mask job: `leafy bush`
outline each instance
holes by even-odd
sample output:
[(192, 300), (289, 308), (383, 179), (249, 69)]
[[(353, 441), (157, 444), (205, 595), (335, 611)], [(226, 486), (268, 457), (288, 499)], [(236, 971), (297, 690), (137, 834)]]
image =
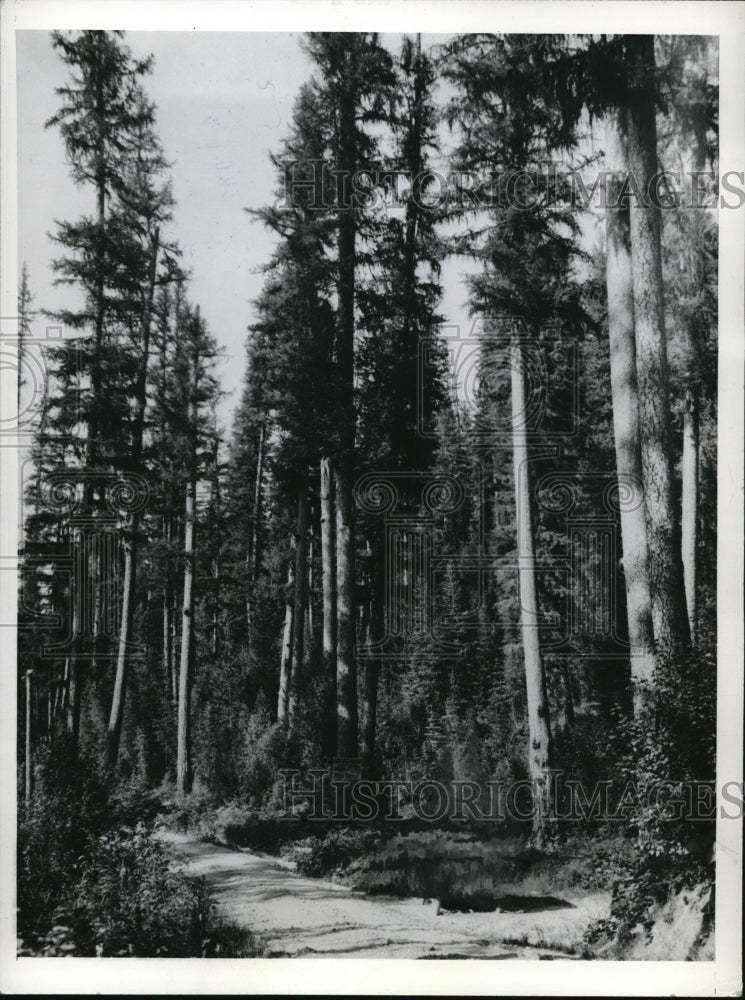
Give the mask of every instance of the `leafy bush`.
[(41, 934), (24, 937), (21, 954), (100, 956), (187, 957), (239, 956), (255, 954), (251, 933), (216, 918), (205, 883), (188, 877), (183, 866), (174, 861), (141, 823), (135, 830), (121, 829), (104, 833), (93, 842), (91, 853), (76, 864), (77, 879), (53, 911), (53, 926)]
[[(139, 956), (198, 957), (251, 955), (256, 952), (250, 933), (218, 919), (204, 884), (191, 879), (140, 821), (134, 828), (118, 826), (122, 814), (141, 811), (130, 787), (108, 800), (101, 774), (83, 758), (65, 757), (57, 746), (53, 755), (49, 749), (38, 749), (35, 791), (29, 804), (21, 808), (18, 836), (18, 921), (19, 953), (23, 955)], [(150, 813), (153, 804), (147, 799), (144, 809)]]
[(201, 954), (202, 942), (206, 937), (210, 905), (204, 884), (189, 880), (141, 825), (133, 831), (113, 831), (100, 837), (84, 867), (73, 897), (71, 910), (76, 939), (81, 954), (187, 957)]
[(19, 933), (32, 936), (45, 933), (53, 926), (52, 914), (59, 901), (68, 898), (77, 883), (80, 860), (88, 855), (95, 840), (108, 827), (109, 819), (106, 790), (98, 770), (64, 752), (64, 746), (52, 753), (49, 747), (41, 745), (38, 750), (34, 794), (30, 802), (20, 807), (17, 850), (17, 880)]
[(323, 837), (311, 837), (302, 843), (302, 847), (288, 854), (295, 861), (299, 872), (312, 877), (323, 877), (335, 873), (339, 873), (351, 864), (374, 851), (380, 845), (380, 834), (377, 830), (368, 828), (358, 829), (341, 827), (330, 831)]
[[(716, 682), (715, 645), (701, 633), (698, 650), (676, 657), (660, 656), (654, 684), (654, 713), (639, 719), (619, 720), (613, 740), (617, 754), (618, 788), (630, 783), (637, 790), (638, 812), (627, 824), (627, 834), (633, 836), (633, 853), (616, 867), (610, 918), (589, 927), (585, 943), (601, 952), (609, 950), (619, 958), (642, 941), (649, 941), (661, 911), (678, 894), (706, 892), (714, 881), (713, 847), (715, 830), (714, 820), (692, 820), (676, 805), (685, 800), (686, 783), (712, 780), (715, 773), (716, 707)], [(661, 786), (665, 794), (651, 797), (647, 794)], [(712, 917), (708, 910), (704, 923)]]

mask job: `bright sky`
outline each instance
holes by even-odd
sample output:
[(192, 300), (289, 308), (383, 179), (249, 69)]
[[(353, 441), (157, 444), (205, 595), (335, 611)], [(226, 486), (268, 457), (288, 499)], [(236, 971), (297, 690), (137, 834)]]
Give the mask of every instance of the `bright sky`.
[[(227, 396), (220, 406), (220, 420), (228, 430), (244, 370), (246, 329), (252, 318), (251, 301), (257, 297), (263, 280), (259, 270), (271, 254), (272, 236), (242, 209), (259, 207), (271, 200), (275, 179), (268, 156), (288, 131), (295, 95), (312, 70), (295, 33), (280, 33), (128, 31), (124, 38), (135, 56), (155, 55), (153, 73), (143, 81), (146, 91), (157, 106), (157, 127), (166, 156), (172, 162), (171, 175), (176, 203), (171, 231), (184, 252), (184, 263), (191, 271), (190, 298), (199, 305), (210, 329), (226, 353), (220, 377)], [(35, 308), (55, 309), (75, 301), (73, 290), (54, 286), (49, 263), (59, 251), (50, 239), (55, 220), (70, 220), (93, 210), (93, 192), (73, 186), (58, 129), (43, 127), (60, 105), (54, 90), (67, 79), (67, 69), (53, 49), (47, 31), (19, 31), (17, 37), (19, 178), (19, 263), (27, 262)], [(452, 261), (446, 270), (444, 310), (450, 319), (462, 318), (466, 292), (457, 275), (467, 266), (463, 261)], [(382, 35), (383, 42), (395, 51), (400, 47), (400, 36)], [(435, 40), (423, 36), (423, 46)]]

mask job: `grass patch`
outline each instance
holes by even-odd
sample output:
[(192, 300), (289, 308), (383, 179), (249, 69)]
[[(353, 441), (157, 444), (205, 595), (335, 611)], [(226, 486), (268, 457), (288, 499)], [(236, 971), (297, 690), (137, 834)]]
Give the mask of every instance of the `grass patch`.
[(496, 907), (500, 898), (515, 896), (555, 897), (557, 893), (569, 892), (575, 894), (607, 891), (613, 871), (610, 859), (630, 850), (627, 842), (592, 841), (581, 843), (570, 842), (550, 852), (543, 852), (529, 846), (520, 838), (480, 838), (466, 831), (459, 833), (428, 831), (395, 836), (388, 839), (374, 852), (351, 861), (345, 870), (346, 878), (354, 888), (370, 893), (409, 897), (418, 896), (467, 901), (471, 899), (493, 899)]

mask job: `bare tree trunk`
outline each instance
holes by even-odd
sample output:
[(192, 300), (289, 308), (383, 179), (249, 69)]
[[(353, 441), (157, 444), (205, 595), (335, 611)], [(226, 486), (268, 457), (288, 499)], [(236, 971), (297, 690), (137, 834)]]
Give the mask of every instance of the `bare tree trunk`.
[(50, 679), (46, 689), (46, 738), (51, 738), (53, 726), (54, 702), (58, 681)]
[(512, 433), (517, 530), (517, 553), (519, 569), (519, 594), (521, 610), (521, 625), (526, 684), (529, 735), (528, 766), (533, 788), (533, 837), (538, 844), (545, 839), (552, 801), (551, 736), (546, 681), (541, 655), (538, 628), (538, 605), (535, 572), (534, 522), (527, 438), (524, 422), (526, 409), (525, 379), (524, 364), (519, 343), (514, 340), (511, 351)]
[(355, 654), (354, 547), (354, 536), (352, 520), (352, 492), (347, 470), (340, 467), (335, 470), (336, 514), (337, 628), (336, 682), (337, 690), (337, 738), (336, 755), (341, 758), (355, 758), (358, 753), (357, 685)]
[(334, 481), (330, 458), (323, 458), (320, 465), (321, 544), (323, 633), (322, 638), (323, 674), (328, 684), (333, 715), (335, 715), (336, 691), (336, 588), (335, 529)]
[(259, 431), (252, 516), (249, 558), (249, 592), (246, 599), (247, 625), (247, 635), (250, 650), (252, 644), (253, 628), (253, 606), (256, 598), (255, 591), (259, 573), (260, 555), (259, 551), (263, 485), (263, 470), (265, 455), (265, 427), (262, 423)]
[(28, 805), (30, 801), (32, 792), (32, 761), (31, 738), (32, 710), (32, 686), (33, 670), (28, 670), (25, 674), (25, 801)]
[[(366, 772), (370, 773), (374, 761), (377, 721), (378, 688), (380, 664), (379, 659), (366, 659), (364, 667), (364, 683), (363, 687), (364, 707), (362, 714), (363, 719), (360, 738), (360, 749), (362, 762)], [(382, 635), (381, 555), (379, 549), (373, 548), (371, 558), (367, 645), (374, 645), (380, 642)]]
[(288, 720), (291, 727), (293, 723), (298, 705), (298, 691), (303, 665), (306, 608), (307, 602), (307, 560), (308, 500), (306, 491), (302, 488), (298, 498), (298, 507), (295, 546), (295, 571), (294, 576), (295, 590), (293, 620), (293, 635), (288, 704)]
[[(690, 319), (685, 330), (686, 373), (687, 381), (683, 414), (681, 522), (681, 550), (687, 611), (692, 642), (696, 642), (697, 622), (697, 606), (699, 495), (700, 393), (700, 380), (697, 370), (695, 321)], [(703, 237), (699, 212), (692, 212), (691, 240), (691, 282), (694, 290), (702, 287), (703, 277), (698, 260), (699, 244)], [(706, 158), (705, 149), (705, 121), (699, 112), (696, 129), (695, 177), (704, 171)]]
[(683, 417), (682, 488), (682, 514), (681, 518), (682, 538), (682, 557), (687, 610), (690, 631), (693, 643), (695, 642), (697, 626), (698, 526), (699, 426), (699, 389), (697, 385), (687, 387)]
[[(116, 766), (119, 750), (123, 720), (128, 668), (128, 648), (132, 631), (135, 594), (137, 551), (137, 535), (139, 527), (139, 513), (135, 510), (131, 516), (129, 538), (125, 538), (125, 565), (121, 625), (115, 681), (108, 731), (107, 758), (109, 769)], [(145, 412), (147, 397), (147, 380), (150, 351), (151, 322), (159, 251), (159, 231), (157, 227), (151, 238), (151, 255), (147, 297), (141, 332), (142, 340), (142, 353), (136, 388), (135, 413), (132, 449), (132, 461), (135, 468), (139, 467), (142, 455)]]
[[(109, 768), (115, 768), (118, 756), (125, 703), (127, 672), (127, 649), (130, 639), (133, 611), (136, 570), (136, 551), (134, 538), (124, 540), (125, 552), (125, 561), (122, 612), (117, 665), (108, 732), (107, 761)], [(137, 517), (133, 514), (132, 530), (137, 531)]]
[(59, 709), (64, 718), (66, 717), (69, 705), (70, 668), (71, 661), (70, 657), (65, 657), (61, 697), (59, 705)]
[(307, 560), (307, 595), (306, 607), (307, 611), (306, 618), (306, 641), (308, 652), (312, 656), (316, 631), (316, 610), (314, 606), (314, 589), (315, 585), (314, 574), (314, 565), (316, 546), (316, 539), (312, 515), (309, 521), (308, 551)]
[[(192, 775), (191, 750), (191, 694), (193, 667), (193, 634), (195, 547), (194, 540), (196, 511), (197, 459), (196, 453), (198, 412), (197, 391), (199, 374), (198, 369), (199, 359), (196, 347), (192, 363), (190, 412), (192, 437), (189, 476), (186, 490), (184, 552), (184, 593), (183, 597), (177, 733), (177, 791), (181, 796), (191, 791)], [(198, 306), (195, 318), (197, 327), (200, 323)]]
[(670, 651), (689, 643), (690, 633), (685, 605), (680, 538), (680, 521), (674, 494), (673, 459), (670, 417), (668, 365), (664, 320), (660, 234), (660, 209), (647, 198), (651, 180), (657, 172), (657, 148), (655, 114), (655, 68), (653, 35), (629, 36), (630, 70), (634, 85), (629, 101), (627, 123), (629, 169), (642, 198), (632, 198), (630, 217), (637, 375), (639, 392), (641, 448), (649, 554), (649, 572), (655, 642)]
[[(163, 589), (162, 618), (162, 638), (163, 664), (165, 688), (175, 704), (176, 698), (176, 691), (173, 682), (173, 672), (172, 655), (173, 651), (171, 631), (171, 590), (170, 573), (167, 566)], [(164, 540), (169, 541), (169, 528), (164, 518), (163, 533)]]
[(85, 539), (83, 531), (77, 531), (77, 537), (73, 545), (74, 557), (78, 567), (72, 578), (71, 594), (72, 606), (72, 649), (68, 664), (69, 669), (67, 701), (67, 731), (70, 737), (73, 754), (77, 752), (80, 736), (80, 720), (84, 669), (81, 656), (82, 638), (81, 633), (83, 617), (84, 587), (82, 582), (86, 564)]
[(288, 708), (292, 644), (294, 604), (293, 593), (294, 569), (292, 561), (288, 567), (287, 588), (287, 593), (280, 665), (280, 672), (277, 717), (277, 722), (285, 722), (287, 718)]
[(191, 788), (192, 773), (191, 766), (191, 735), (190, 731), (192, 668), (192, 625), (194, 602), (193, 584), (194, 566), (194, 534), (196, 483), (193, 473), (187, 486), (185, 513), (185, 558), (179, 684), (177, 735), (177, 774), (176, 781), (178, 794), (187, 794)]
[(170, 611), (171, 649), (171, 671), (172, 693), (172, 704), (174, 712), (177, 716), (178, 704), (179, 672), (177, 668), (177, 663), (180, 664), (180, 646), (178, 630), (178, 597), (174, 591), (174, 602), (171, 607)]
[[(355, 426), (354, 370), (356, 246), (356, 215), (348, 206), (342, 206), (339, 216), (338, 256), (338, 311), (339, 319), (336, 352), (340, 388), (338, 417), (339, 421), (339, 448), (334, 469), (336, 528), (336, 599), (337, 603), (336, 670), (336, 756), (343, 758), (356, 758), (358, 753), (357, 684), (355, 654), (355, 544), (353, 522), (353, 493)], [(339, 118), (339, 143), (340, 167), (351, 179), (357, 167), (356, 93), (350, 90), (341, 95)]]
[(213, 459), (214, 465), (213, 473), (214, 477), (211, 488), (211, 498), (214, 533), (212, 543), (214, 547), (214, 555), (211, 566), (213, 582), (213, 609), (211, 629), (211, 644), (212, 656), (217, 658), (219, 650), (219, 622), (221, 570), (220, 563), (220, 506), (221, 502), (219, 472), (219, 440), (217, 434), (217, 426), (215, 422), (214, 434), (215, 434)]
[(615, 123), (608, 123), (608, 163), (621, 174), (609, 183), (606, 216), (607, 255), (606, 260), (611, 387), (617, 474), (619, 482), (619, 502), (627, 612), (634, 711), (637, 715), (644, 707), (652, 688), (655, 665), (647, 544), (647, 531), (644, 506), (634, 325), (634, 311), (628, 205), (619, 205), (618, 200), (626, 165), (622, 141)]

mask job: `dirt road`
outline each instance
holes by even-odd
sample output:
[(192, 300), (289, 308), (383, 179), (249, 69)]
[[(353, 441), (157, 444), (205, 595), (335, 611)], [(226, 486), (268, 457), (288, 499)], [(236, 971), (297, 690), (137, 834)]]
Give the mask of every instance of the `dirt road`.
[(571, 907), (526, 913), (438, 913), (434, 904), (423, 904), (422, 899), (404, 900), (359, 894), (330, 882), (298, 876), (288, 862), (244, 851), (236, 851), (192, 840), (186, 836), (170, 832), (161, 835), (185, 858), (192, 874), (205, 878), (222, 913), (254, 931), (267, 957), (289, 957), (470, 958), (566, 958), (568, 950), (577, 945), (588, 921), (607, 912), (608, 899), (601, 895), (567, 899)]

